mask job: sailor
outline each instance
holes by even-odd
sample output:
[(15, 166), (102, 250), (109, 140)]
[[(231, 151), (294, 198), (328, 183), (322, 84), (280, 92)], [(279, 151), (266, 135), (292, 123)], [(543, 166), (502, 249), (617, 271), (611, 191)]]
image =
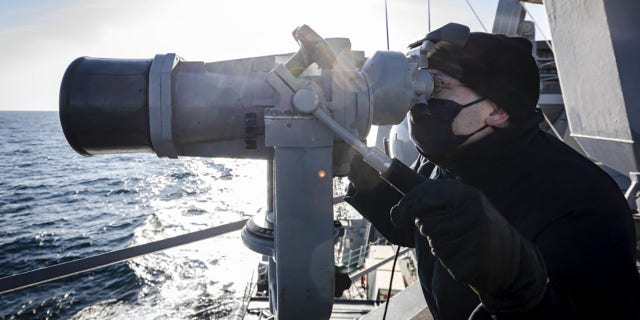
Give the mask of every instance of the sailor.
[(430, 311), (436, 320), (472, 319), (640, 319), (640, 280), (636, 264), (635, 237), (630, 208), (615, 182), (595, 164), (552, 136), (539, 129), (543, 116), (536, 107), (539, 95), (539, 73), (529, 40), (484, 33), (471, 33), (463, 47), (444, 41), (437, 42), (428, 54), (429, 67), (435, 81), (434, 91), (427, 103), (414, 106), (409, 113), (410, 135), (420, 155), (412, 168), (429, 179), (403, 196), (379, 178), (378, 174), (357, 157), (352, 163), (347, 201), (368, 219), (392, 243), (415, 248), (420, 284)]

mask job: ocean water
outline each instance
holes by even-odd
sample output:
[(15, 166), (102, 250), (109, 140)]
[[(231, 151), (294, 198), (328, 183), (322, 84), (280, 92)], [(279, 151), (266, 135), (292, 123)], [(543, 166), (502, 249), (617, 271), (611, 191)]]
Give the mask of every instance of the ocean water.
[[(6, 276), (190, 232), (247, 218), (266, 209), (266, 162), (257, 160), (215, 159), (201, 158), (160, 159), (154, 154), (127, 154), (84, 157), (77, 154), (68, 146), (61, 129), (57, 112), (0, 112), (0, 277)], [(238, 231), (225, 235), (138, 258), (63, 279), (0, 295), (0, 319), (198, 319), (203, 318), (224, 319), (236, 308), (257, 265), (259, 256), (243, 246)]]

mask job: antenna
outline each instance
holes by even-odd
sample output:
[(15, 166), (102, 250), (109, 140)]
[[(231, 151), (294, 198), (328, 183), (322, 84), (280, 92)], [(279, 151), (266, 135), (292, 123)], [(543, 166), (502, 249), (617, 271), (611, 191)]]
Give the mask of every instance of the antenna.
[(389, 39), (389, 34), (388, 17), (388, 13), (387, 0), (384, 1), (385, 5), (385, 18), (386, 32), (387, 50), (388, 51), (390, 50)]
[(430, 3), (431, 5), (431, 0), (428, 0), (427, 4), (428, 22), (428, 33), (432, 32), (431, 31), (431, 12), (430, 7), (431, 9)]

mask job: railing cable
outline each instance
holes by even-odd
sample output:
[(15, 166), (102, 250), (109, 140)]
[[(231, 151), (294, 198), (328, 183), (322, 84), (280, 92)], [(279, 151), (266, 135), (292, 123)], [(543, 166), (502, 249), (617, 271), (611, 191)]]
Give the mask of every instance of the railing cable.
[(526, 13), (533, 22), (536, 27), (538, 30), (543, 36), (546, 43), (554, 56), (555, 58), (555, 54), (554, 49), (551, 44), (551, 42), (549, 39), (543, 31), (533, 16), (528, 10), (523, 2), (519, 2), (521, 6)]
[[(394, 254), (378, 262), (367, 268), (351, 274), (350, 273), (349, 277), (352, 281), (375, 270), (386, 263), (387, 263), (392, 260), (393, 260), (396, 255)], [(413, 248), (403, 248), (399, 253), (399, 254), (403, 254), (407, 252)]]
[(14, 275), (0, 278), (0, 294), (6, 293), (80, 273), (103, 267), (140, 256), (186, 244), (218, 236), (227, 233), (239, 230), (245, 225), (246, 219), (202, 230), (153, 242), (110, 252), (90, 257), (75, 260), (58, 264), (51, 266)]
[(486, 32), (488, 32), (487, 29), (483, 23), (473, 7), (469, 1), (470, 0), (465, 0), (469, 7), (484, 30)]

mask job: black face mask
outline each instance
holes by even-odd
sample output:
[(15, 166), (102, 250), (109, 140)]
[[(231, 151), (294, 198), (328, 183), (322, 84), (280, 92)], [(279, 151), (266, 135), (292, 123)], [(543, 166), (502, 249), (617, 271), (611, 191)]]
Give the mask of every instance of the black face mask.
[(431, 98), (427, 104), (416, 104), (410, 111), (409, 131), (412, 140), (422, 155), (424, 155), (427, 159), (438, 162), (449, 156), (454, 149), (463, 143), (471, 136), (488, 126), (488, 124), (471, 133), (466, 135), (455, 135), (452, 131), (452, 122), (462, 109), (470, 106), (484, 100), (484, 98), (476, 100), (464, 105), (462, 105), (450, 100)]

